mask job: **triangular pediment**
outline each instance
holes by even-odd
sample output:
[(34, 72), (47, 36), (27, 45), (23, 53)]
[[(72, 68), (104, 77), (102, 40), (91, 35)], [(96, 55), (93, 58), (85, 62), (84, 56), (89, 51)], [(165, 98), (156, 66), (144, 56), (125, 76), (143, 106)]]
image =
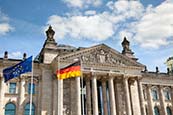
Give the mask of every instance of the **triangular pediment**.
[(76, 59), (80, 59), (83, 63), (92, 64), (100, 64), (105, 65), (103, 64), (109, 65), (113, 65), (130, 66), (143, 67), (145, 66), (133, 60), (126, 56), (111, 48), (104, 44), (99, 44), (101, 45), (97, 45), (92, 47), (87, 48), (74, 52), (72, 52), (72, 53), (61, 56), (61, 60), (66, 61), (72, 62)]

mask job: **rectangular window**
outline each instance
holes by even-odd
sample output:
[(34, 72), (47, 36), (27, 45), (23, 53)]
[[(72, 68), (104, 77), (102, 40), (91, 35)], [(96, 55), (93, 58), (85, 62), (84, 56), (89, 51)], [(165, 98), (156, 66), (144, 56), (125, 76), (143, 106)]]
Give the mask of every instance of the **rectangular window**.
[(9, 90), (10, 95), (11, 94), (15, 94), (16, 92), (16, 83), (10, 83)]
[[(31, 94), (31, 83), (29, 83), (28, 86), (28, 94)], [(32, 94), (35, 94), (35, 84), (33, 82), (32, 87)]]

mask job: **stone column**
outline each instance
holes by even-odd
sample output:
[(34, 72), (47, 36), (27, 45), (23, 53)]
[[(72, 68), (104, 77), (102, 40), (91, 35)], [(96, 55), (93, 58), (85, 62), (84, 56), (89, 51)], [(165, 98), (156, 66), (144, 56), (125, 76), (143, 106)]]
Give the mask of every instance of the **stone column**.
[(107, 97), (106, 88), (107, 90), (106, 85), (106, 81), (102, 81), (102, 86), (103, 90), (102, 88), (103, 99), (103, 103), (104, 115), (108, 115), (108, 106), (106, 105), (108, 105), (107, 101)]
[(0, 112), (4, 114), (5, 110), (4, 98), (5, 94), (4, 96), (5, 92), (5, 85), (3, 77), (0, 76)]
[(153, 109), (152, 102), (151, 89), (151, 85), (147, 85), (147, 92), (148, 106), (148, 113), (149, 115), (153, 115)]
[(110, 103), (110, 111), (111, 115), (116, 115), (116, 108), (115, 99), (115, 95), (114, 90), (115, 92), (114, 87), (113, 78), (111, 78), (113, 77), (109, 78), (108, 85), (109, 83), (109, 89)]
[(63, 115), (63, 80), (58, 80), (58, 107), (57, 105), (58, 109), (58, 115)]
[[(18, 100), (19, 98), (18, 103), (18, 114), (21, 115), (23, 114), (23, 109), (24, 105), (22, 105), (25, 99), (25, 89), (24, 84), (25, 86), (25, 80), (24, 82), (25, 79), (24, 78), (20, 78), (19, 87), (19, 93), (18, 91), (19, 95), (19, 96)], [(24, 75), (24, 77), (25, 77), (25, 76)]]
[(144, 101), (144, 97), (142, 84), (138, 79), (138, 83), (139, 95), (141, 108), (141, 113), (142, 115), (146, 115), (145, 106)]
[(129, 84), (130, 96), (131, 100), (129, 100), (133, 103), (131, 103), (131, 107), (132, 111), (131, 109), (133, 115), (141, 115), (141, 109), (140, 100), (138, 84), (137, 79), (139, 78), (129, 78), (128, 82)]
[(41, 114), (39, 115), (45, 115), (52, 114), (52, 102), (53, 104), (52, 99), (52, 70), (47, 69), (49, 68), (43, 67), (42, 70), (42, 81), (41, 86), (42, 84), (41, 89), (42, 89), (41, 92)]
[(131, 115), (132, 114), (131, 111), (131, 105), (130, 98), (129, 91), (128, 78), (124, 78), (124, 82), (123, 80), (124, 84), (125, 97), (126, 101), (126, 115)]
[(80, 77), (77, 77), (75, 78), (76, 82), (76, 99), (77, 103), (76, 101), (77, 105), (76, 115), (81, 115), (81, 98), (80, 89), (81, 91), (80, 86)]
[(93, 76), (92, 79), (92, 97), (93, 111), (93, 115), (98, 115), (98, 102), (97, 89), (97, 81), (96, 76)]
[(165, 100), (163, 92), (163, 87), (161, 86), (159, 86), (159, 96), (161, 108), (161, 114), (166, 115), (167, 114), (166, 111), (165, 104)]
[[(171, 95), (171, 100), (173, 106), (173, 86), (171, 86), (171, 91), (170, 89)], [(171, 109), (171, 110), (173, 114), (173, 109)]]
[(90, 83), (90, 79), (86, 79), (86, 100), (87, 114), (85, 115), (91, 115), (92, 114), (91, 111), (91, 92)]
[(58, 102), (57, 104), (58, 98), (58, 80), (57, 79), (53, 79), (52, 84), (53, 89), (52, 87), (53, 93), (52, 98), (53, 102), (52, 113), (52, 115), (57, 115), (57, 108)]
[(4, 96), (3, 95), (3, 80), (1, 74), (0, 77), (0, 111), (3, 111), (3, 101), (2, 101)]
[(38, 92), (37, 101), (38, 99), (37, 104), (37, 114), (35, 115), (41, 115), (41, 100), (42, 102), (41, 97), (42, 93), (41, 95), (42, 89), (42, 80), (40, 76), (39, 77), (38, 88)]

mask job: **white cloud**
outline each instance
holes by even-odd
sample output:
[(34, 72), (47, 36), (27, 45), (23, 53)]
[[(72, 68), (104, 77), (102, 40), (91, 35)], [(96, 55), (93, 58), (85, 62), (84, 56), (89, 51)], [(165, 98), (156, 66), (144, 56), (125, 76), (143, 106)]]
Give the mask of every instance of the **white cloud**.
[(22, 57), (22, 53), (19, 51), (15, 51), (17, 52), (12, 52), (8, 54), (8, 57), (11, 58), (16, 58), (17, 59)]
[(4, 35), (10, 31), (14, 29), (13, 28), (9, 23), (9, 18), (4, 14), (0, 11), (0, 35)]
[(96, 15), (96, 11), (92, 10), (87, 10), (89, 11), (85, 11), (85, 15)]
[(8, 32), (13, 29), (8, 23), (0, 23), (0, 35), (4, 35)]
[(102, 4), (102, 0), (63, 0), (63, 2), (65, 2), (68, 6), (72, 7), (85, 8), (89, 7), (90, 6), (98, 6)]
[(119, 1), (113, 2), (111, 1), (107, 3), (108, 8), (113, 11), (114, 14), (118, 15), (122, 15), (126, 18), (135, 18), (137, 19), (141, 17), (144, 11), (144, 8), (142, 4), (138, 1)]
[(170, 42), (169, 37), (173, 36), (173, 26), (170, 24), (173, 24), (173, 13), (171, 12), (173, 8), (173, 4), (165, 2), (158, 6), (158, 7), (150, 9), (150, 12), (147, 12), (136, 25), (134, 28), (136, 29), (136, 34), (134, 39), (143, 47), (154, 48), (158, 48), (161, 46), (168, 45)]
[[(169, 2), (164, 2), (156, 7), (154, 7), (151, 5), (145, 8), (139, 1), (111, 1), (106, 4), (109, 10), (98, 13), (93, 10), (88, 10), (83, 13), (74, 14), (63, 16), (54, 15), (50, 17), (47, 23), (52, 25), (56, 32), (56, 39), (61, 39), (66, 37), (70, 37), (80, 39), (86, 39), (98, 41), (102, 41), (110, 38), (114, 36), (118, 36), (121, 40), (126, 36), (131, 41), (138, 44), (144, 48), (158, 48), (161, 46), (167, 45), (173, 42), (172, 35), (173, 37), (173, 15), (172, 11), (173, 7), (173, 3)], [(77, 1), (72, 3), (76, 4), (79, 7), (83, 7), (83, 3), (91, 4), (91, 0), (76, 0)], [(67, 2), (70, 3), (75, 0), (73, 0)]]
[(62, 17), (54, 15), (49, 18), (48, 24), (54, 25), (53, 26), (56, 32), (56, 38), (63, 38), (67, 35), (68, 35), (74, 38), (84, 38), (91, 39), (97, 41), (101, 41), (106, 39), (112, 36), (113, 34), (113, 25), (109, 20), (108, 21), (104, 15), (85, 16), (78, 16), (66, 17)]
[[(120, 27), (122, 22), (126, 20), (126, 19), (133, 18), (135, 19), (138, 16), (142, 14), (143, 10), (143, 8), (140, 2), (132, 1), (130, 2), (126, 1), (126, 3), (122, 3), (122, 4), (130, 4), (130, 7), (126, 8), (126, 11), (122, 11), (121, 7), (116, 6), (116, 2), (117, 3), (121, 3), (121, 2), (122, 1), (116, 1), (114, 6), (115, 6), (111, 11), (106, 11), (97, 14), (96, 11), (92, 10), (87, 10), (86, 12), (76, 15), (72, 15), (62, 16), (54, 15), (50, 17), (47, 23), (53, 26), (56, 32), (56, 39), (64, 38), (67, 36), (80, 39), (81, 38), (93, 40), (98, 41), (102, 41), (107, 39), (113, 36), (115, 33), (118, 27)], [(140, 5), (140, 9), (137, 11), (134, 9), (139, 7)], [(125, 12), (127, 11), (130, 13), (129, 14)], [(125, 5), (124, 5), (124, 7), (128, 7)], [(122, 13), (117, 13), (117, 12), (121, 12)], [(86, 1), (89, 2), (90, 0)], [(110, 7), (109, 5), (106, 6)], [(76, 2), (79, 3), (81, 2)], [(109, 4), (112, 2), (108, 3)]]

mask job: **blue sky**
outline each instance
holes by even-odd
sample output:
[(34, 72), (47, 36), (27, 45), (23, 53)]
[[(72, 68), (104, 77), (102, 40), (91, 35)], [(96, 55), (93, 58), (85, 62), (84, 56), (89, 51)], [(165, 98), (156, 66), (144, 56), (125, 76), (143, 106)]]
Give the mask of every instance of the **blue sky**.
[(120, 52), (122, 51), (121, 43), (124, 36), (130, 41), (131, 45), (131, 49), (135, 52), (135, 56), (140, 59), (138, 61), (147, 66), (149, 71), (155, 71), (155, 67), (158, 66), (160, 70), (166, 72), (166, 67), (164, 63), (168, 57), (173, 56), (173, 15), (172, 11), (173, 7), (173, 0), (140, 0), (136, 1), (118, 0), (49, 0), (14, 0), (13, 2), (10, 0), (0, 0), (0, 57), (3, 57), (4, 52), (7, 51), (9, 52), (9, 58), (22, 58), (23, 53), (25, 52), (29, 55), (37, 56), (40, 51), (46, 38), (45, 31), (48, 25), (52, 25), (56, 33), (55, 38), (58, 44), (67, 44), (78, 47), (87, 47), (102, 43), (104, 43)]

